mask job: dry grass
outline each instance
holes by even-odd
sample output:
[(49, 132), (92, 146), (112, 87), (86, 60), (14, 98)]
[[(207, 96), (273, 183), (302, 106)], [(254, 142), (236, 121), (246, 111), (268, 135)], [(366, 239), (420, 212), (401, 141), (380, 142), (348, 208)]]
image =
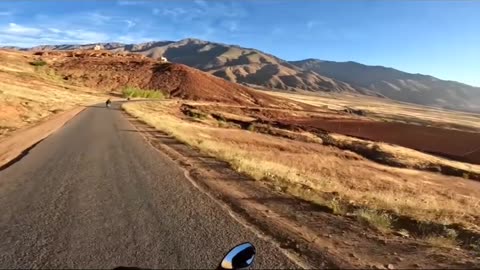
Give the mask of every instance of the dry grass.
[(358, 210), (354, 213), (357, 218), (360, 222), (364, 222), (382, 232), (390, 232), (390, 231), (392, 227), (392, 219), (391, 215), (374, 210), (370, 209), (365, 209), (363, 208)]
[(432, 235), (425, 238), (425, 241), (431, 245), (435, 247), (452, 248), (456, 247), (460, 244), (459, 243), (457, 239), (458, 235), (456, 231), (450, 229), (446, 231), (446, 235), (435, 235), (437, 236)]
[(341, 199), (366, 208), (392, 212), (413, 217), (419, 220), (433, 221), (445, 224), (457, 222), (479, 231), (478, 223), (480, 215), (480, 186), (478, 182), (472, 182), (456, 177), (448, 177), (433, 173), (388, 167), (364, 159), (354, 153), (324, 146), (317, 143), (300, 142), (237, 129), (219, 128), (216, 123), (211, 125), (182, 120), (178, 113), (179, 103), (174, 101), (166, 102), (141, 102), (126, 104), (124, 107), (126, 111), (149, 124), (174, 136), (178, 139), (211, 155), (228, 162), (238, 171), (243, 172), (258, 180), (267, 181), (288, 192), (306, 199), (328, 204), (328, 200), (322, 194), (338, 193)]
[(40, 66), (31, 65), (30, 63), (37, 61), (32, 55), (21, 53), (0, 51), (0, 138), (5, 136), (14, 130), (28, 126), (42, 120), (50, 115), (82, 105), (90, 104), (104, 98), (103, 96), (89, 89), (83, 87), (70, 85), (65, 82), (56, 76), (52, 70), (46, 65)]
[(430, 236), (425, 239), (427, 243), (428, 243), (432, 246), (437, 247), (449, 248), (453, 248), (458, 246), (458, 242), (457, 240), (446, 237), (440, 236)]
[[(314, 134), (307, 132), (296, 132), (284, 129), (275, 128), (265, 124), (255, 123), (255, 118), (238, 115), (238, 108), (223, 106), (217, 106), (213, 108), (197, 104), (192, 111), (201, 112), (204, 116), (210, 114), (216, 118), (221, 117), (222, 121), (238, 123), (236, 122), (251, 123), (248, 130), (298, 140), (310, 142), (318, 142), (323, 144), (337, 147), (344, 150), (352, 151), (372, 160), (386, 165), (398, 167), (437, 172), (447, 175), (462, 177), (468, 179), (480, 180), (480, 165), (478, 165), (455, 161), (425, 153), (419, 151), (404, 147), (381, 142), (375, 142), (334, 133), (318, 133)], [(269, 109), (268, 112), (273, 114), (278, 113), (278, 117), (301, 116), (302, 112), (286, 112), (285, 110)], [(303, 117), (325, 117), (326, 113), (316, 114), (308, 114), (304, 113)], [(235, 110), (236, 114), (224, 112), (224, 111)], [(190, 102), (189, 106), (194, 106)]]
[(332, 134), (327, 135), (330, 143), (344, 149), (349, 149), (352, 151), (370, 151), (372, 154), (377, 153), (381, 158), (386, 159), (383, 163), (390, 164), (395, 164), (402, 167), (433, 171), (437, 170), (440, 171), (444, 168), (448, 168), (452, 171), (456, 171), (458, 177), (462, 174), (480, 175), (480, 166), (472, 164), (450, 160), (428, 154), (412, 149), (396, 145), (379, 142), (375, 142), (363, 140), (339, 134)]
[(345, 215), (348, 211), (347, 207), (344, 204), (344, 203), (335, 198), (333, 198), (333, 199), (327, 202), (326, 205), (327, 206), (331, 209), (334, 214), (339, 215)]

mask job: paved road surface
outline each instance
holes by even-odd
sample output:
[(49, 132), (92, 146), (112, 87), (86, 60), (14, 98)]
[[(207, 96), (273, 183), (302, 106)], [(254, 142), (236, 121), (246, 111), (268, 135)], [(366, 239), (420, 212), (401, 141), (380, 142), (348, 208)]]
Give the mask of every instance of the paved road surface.
[(108, 109), (98, 106), (87, 109), (32, 149), (29, 154), (13, 165), (0, 172), (0, 268), (112, 268), (118, 266), (132, 266), (152, 268), (214, 268), (228, 248), (241, 242), (250, 241), (257, 245), (257, 268), (286, 267), (290, 268), (295, 266), (272, 245), (260, 239), (233, 219), (207, 196), (198, 191), (184, 176), (182, 171), (170, 160), (150, 147), (118, 110)]

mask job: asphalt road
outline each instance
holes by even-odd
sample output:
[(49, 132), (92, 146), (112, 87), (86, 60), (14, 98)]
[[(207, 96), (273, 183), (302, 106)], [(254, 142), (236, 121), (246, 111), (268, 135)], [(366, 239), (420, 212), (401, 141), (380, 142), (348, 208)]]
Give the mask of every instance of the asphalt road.
[(292, 268), (296, 266), (271, 244), (262, 240), (249, 230), (237, 222), (213, 200), (196, 189), (185, 177), (182, 170), (164, 155), (154, 150), (122, 115), (116, 103), (113, 108), (107, 109), (100, 105), (86, 109), (59, 130), (41, 142), (19, 161), (0, 172), (0, 268), (113, 268), (119, 266), (132, 266), (150, 268), (214, 268), (228, 249), (241, 242), (250, 241), (257, 246), (256, 268)]

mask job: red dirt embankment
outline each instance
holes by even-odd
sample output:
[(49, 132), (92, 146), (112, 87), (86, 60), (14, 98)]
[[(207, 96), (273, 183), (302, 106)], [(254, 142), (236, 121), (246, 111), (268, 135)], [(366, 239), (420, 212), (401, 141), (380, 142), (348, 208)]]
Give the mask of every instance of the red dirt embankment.
[(281, 122), (286, 124), (305, 127), (307, 129), (319, 129), (369, 140), (378, 141), (394, 144), (438, 155), (457, 160), (471, 163), (480, 164), (480, 133), (476, 133), (463, 131), (422, 126), (400, 123), (359, 120), (354, 119), (350, 120), (319, 118), (291, 118), (289, 119), (282, 119)]
[(201, 101), (209, 101), (240, 105), (254, 105), (268, 107), (274, 107), (301, 106), (296, 103), (262, 93), (241, 85), (227, 81), (209, 74), (181, 64), (167, 63), (161, 63), (141, 55), (129, 54), (125, 55), (94, 51), (74, 52), (68, 51), (66, 52), (41, 52), (35, 53), (47, 61), (51, 61), (52, 65), (63, 78), (83, 84), (89, 87), (111, 91), (120, 92), (123, 87), (129, 86), (166, 92), (172, 97)]

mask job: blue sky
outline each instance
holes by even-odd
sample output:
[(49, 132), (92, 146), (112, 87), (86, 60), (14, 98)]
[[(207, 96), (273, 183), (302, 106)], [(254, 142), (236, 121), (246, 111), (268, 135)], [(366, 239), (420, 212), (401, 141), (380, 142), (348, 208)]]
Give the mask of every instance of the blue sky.
[(111, 41), (134, 43), (155, 40), (178, 40), (190, 37), (259, 49), (287, 60), (298, 60), (306, 58), (314, 58), (337, 61), (354, 61), (371, 65), (383, 65), (414, 73), (428, 74), (444, 79), (450, 79), (480, 86), (480, 1), (432, 1), (342, 1), (264, 0), (237, 1), (221, 0), (202, 0), (152, 1), (144, 0), (54, 1), (0, 1), (0, 45), (34, 46), (40, 44), (89, 43)]

